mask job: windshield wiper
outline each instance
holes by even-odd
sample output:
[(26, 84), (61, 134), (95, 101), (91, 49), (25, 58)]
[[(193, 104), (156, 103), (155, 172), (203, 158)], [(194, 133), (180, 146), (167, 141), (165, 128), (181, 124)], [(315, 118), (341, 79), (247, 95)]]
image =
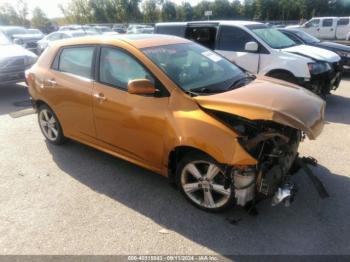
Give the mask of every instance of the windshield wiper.
[(191, 90), (183, 90), (184, 92), (192, 97), (197, 96), (199, 96), (199, 94), (195, 92), (194, 92)]
[(229, 88), (229, 90), (230, 90), (240, 87), (244, 85), (246, 85), (247, 81), (250, 80), (252, 81), (256, 79), (256, 76), (249, 74), (247, 74), (247, 75), (233, 82)]

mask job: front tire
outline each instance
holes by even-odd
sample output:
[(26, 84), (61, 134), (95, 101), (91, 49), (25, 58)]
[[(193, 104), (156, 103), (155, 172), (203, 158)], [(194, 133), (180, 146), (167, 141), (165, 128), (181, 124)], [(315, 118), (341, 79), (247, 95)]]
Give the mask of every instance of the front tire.
[(179, 188), (189, 202), (201, 209), (208, 211), (215, 212), (223, 210), (233, 205), (234, 199), (234, 188), (229, 188), (225, 189), (225, 176), (219, 165), (214, 159), (203, 153), (192, 152), (184, 156), (180, 161), (177, 168), (176, 175)]
[(51, 108), (50, 108), (46, 105), (41, 105), (38, 109), (38, 120), (40, 128), (43, 134), (48, 141), (53, 144), (58, 145), (63, 144), (65, 140), (61, 126), (57, 117)]

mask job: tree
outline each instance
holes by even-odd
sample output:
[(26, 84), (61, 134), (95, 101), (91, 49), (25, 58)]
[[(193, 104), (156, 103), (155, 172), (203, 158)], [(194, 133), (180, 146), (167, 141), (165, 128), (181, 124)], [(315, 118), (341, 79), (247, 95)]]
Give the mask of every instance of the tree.
[(213, 11), (212, 19), (232, 19), (233, 15), (233, 10), (229, 1), (227, 0), (216, 0), (212, 3), (212, 7), (211, 11)]
[(209, 11), (213, 9), (212, 8), (211, 2), (210, 2), (206, 0), (203, 0), (197, 4), (194, 8), (194, 19), (199, 20), (206, 19), (205, 15), (204, 14), (205, 11)]
[(41, 8), (37, 7), (33, 10), (31, 22), (32, 27), (38, 28), (44, 31), (46, 31), (46, 28), (51, 25), (51, 21), (48, 19), (46, 15)]
[(162, 21), (175, 21), (176, 19), (176, 7), (174, 3), (168, 0), (167, 0), (163, 3), (162, 7), (161, 14)]
[(16, 10), (19, 21), (18, 20), (18, 25), (27, 26), (31, 25), (30, 24), (29, 20), (27, 19), (28, 13), (29, 15), (28, 9), (28, 5), (26, 1), (24, 0), (17, 0), (16, 5)]
[(177, 12), (176, 10), (177, 16), (177, 20), (180, 21), (191, 21), (193, 18), (194, 12), (192, 7), (190, 3), (186, 2), (182, 2), (182, 4), (177, 6)]
[(145, 0), (143, 4), (143, 12), (144, 22), (149, 23), (154, 23), (158, 21), (159, 19), (159, 14), (160, 12), (157, 5), (157, 0)]
[(0, 7), (0, 24), (5, 25), (15, 25), (16, 23), (19, 19), (15, 10), (13, 6), (7, 3)]
[(59, 5), (59, 7), (64, 15), (68, 23), (72, 23), (85, 24), (89, 23), (94, 22), (94, 18), (91, 7), (89, 1), (90, 0), (71, 0), (67, 5), (63, 6), (64, 5)]

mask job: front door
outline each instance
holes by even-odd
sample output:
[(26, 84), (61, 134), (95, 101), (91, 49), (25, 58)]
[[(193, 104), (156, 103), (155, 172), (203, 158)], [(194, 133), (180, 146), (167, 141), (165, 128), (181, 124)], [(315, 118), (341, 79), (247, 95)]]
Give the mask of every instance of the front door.
[(320, 37), (320, 19), (311, 19), (311, 20), (303, 25), (303, 27), (299, 28), (306, 32), (314, 36), (315, 37)]
[(259, 69), (259, 53), (250, 53), (245, 51), (245, 47), (246, 43), (254, 41), (257, 42), (249, 33), (240, 28), (232, 26), (221, 26), (219, 30), (219, 34), (217, 42), (215, 51), (219, 53), (234, 63), (243, 68), (251, 73), (257, 74)]
[(123, 50), (112, 47), (102, 47), (101, 49), (98, 73), (98, 81), (94, 83), (93, 95), (94, 117), (97, 135), (98, 140), (112, 147), (116, 152), (147, 166), (152, 169), (156, 170), (160, 170), (163, 150), (163, 139), (165, 123), (165, 118), (168, 106), (168, 97), (160, 97), (129, 94), (127, 90), (127, 84), (129, 80), (142, 79), (149, 79), (155, 84), (157, 80), (138, 60)]

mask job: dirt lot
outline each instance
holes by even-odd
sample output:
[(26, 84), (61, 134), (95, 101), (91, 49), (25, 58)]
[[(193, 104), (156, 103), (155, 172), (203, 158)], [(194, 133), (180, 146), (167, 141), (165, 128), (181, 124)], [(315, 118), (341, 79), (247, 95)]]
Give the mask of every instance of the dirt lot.
[[(268, 201), (259, 205), (259, 216), (248, 216), (243, 209), (234, 209), (222, 214), (208, 214), (195, 208), (185, 201), (178, 191), (169, 186), (166, 179), (128, 163), (74, 142), (70, 142), (60, 147), (48, 145), (41, 134), (34, 114), (13, 118), (9, 113), (25, 108), (28, 97), (26, 90), (22, 85), (0, 87), (0, 254), (223, 254), (350, 254), (350, 81), (345, 79), (338, 90), (327, 99), (327, 125), (318, 140), (304, 142), (300, 150), (301, 154), (317, 158), (320, 165), (314, 170), (327, 187), (332, 198), (321, 200), (306, 175), (301, 171), (295, 178), (299, 186), (299, 192), (293, 205), (289, 209), (283, 206), (271, 207)], [(228, 224), (227, 218), (242, 219), (237, 225)]]

